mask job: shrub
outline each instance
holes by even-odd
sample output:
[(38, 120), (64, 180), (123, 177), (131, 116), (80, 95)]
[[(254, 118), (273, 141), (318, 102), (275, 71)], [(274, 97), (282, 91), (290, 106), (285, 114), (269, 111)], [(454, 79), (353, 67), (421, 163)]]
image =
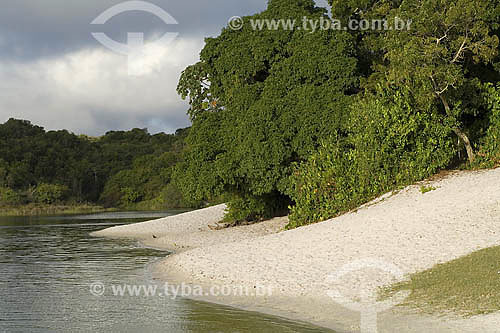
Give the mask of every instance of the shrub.
[(355, 171), (356, 167), (351, 164), (353, 155), (349, 153), (345, 155), (339, 145), (331, 142), (325, 142), (308, 160), (308, 161), (297, 166), (295, 171), (291, 177), (292, 185), (290, 189), (290, 195), (295, 204), (291, 209), (289, 228), (296, 227), (314, 222), (325, 220), (336, 215), (342, 210), (347, 210), (359, 201), (355, 196), (356, 194), (358, 179), (358, 175)]
[(162, 208), (186, 208), (192, 206), (184, 200), (182, 194), (178, 188), (174, 183), (170, 183), (165, 186), (162, 190), (160, 194), (159, 199), (161, 199), (162, 204)]
[(133, 188), (129, 187), (126, 187), (121, 189), (121, 201), (122, 205), (129, 206), (141, 200), (142, 196), (138, 191)]
[(14, 206), (20, 204), (22, 201), (21, 195), (20, 195), (12, 189), (4, 187), (0, 187), (0, 206)]
[(288, 210), (287, 207), (289, 200), (277, 192), (261, 196), (249, 195), (244, 196), (240, 194), (234, 196), (228, 200), (226, 214), (223, 221), (237, 224), (241, 222), (252, 221), (257, 221), (281, 215), (286, 215)]
[(65, 185), (52, 184), (40, 183), (35, 189), (33, 193), (33, 199), (38, 203), (51, 204), (64, 200), (68, 192), (68, 187), (64, 186)]
[(123, 170), (112, 176), (107, 182), (101, 194), (100, 200), (106, 207), (129, 206), (143, 198), (143, 192), (141, 186), (141, 182), (142, 172), (135, 172), (130, 169)]
[(295, 171), (291, 177), (290, 196), (295, 203), (291, 210), (289, 227), (295, 227), (328, 219), (359, 206), (380, 195), (395, 188), (424, 178), (449, 165), (456, 151), (451, 138), (451, 130), (436, 120), (438, 116), (431, 106), (424, 113), (413, 108), (410, 92), (379, 88), (376, 94), (368, 94), (353, 105), (348, 136), (344, 138), (333, 138), (327, 141), (305, 162), (295, 166)]
[(486, 98), (488, 102), (489, 116), (488, 121), (489, 119), (488, 129), (485, 136), (481, 139), (481, 143), (478, 161), (478, 165), (484, 167), (491, 167), (500, 165), (500, 85), (495, 88), (494, 86), (488, 84), (486, 91)]

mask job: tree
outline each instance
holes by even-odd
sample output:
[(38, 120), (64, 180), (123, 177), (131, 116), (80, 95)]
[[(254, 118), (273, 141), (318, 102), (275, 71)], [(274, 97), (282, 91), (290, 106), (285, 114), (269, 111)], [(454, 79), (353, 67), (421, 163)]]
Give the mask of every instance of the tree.
[(470, 105), (465, 97), (472, 91), (479, 91), (481, 78), (474, 74), (474, 66), (491, 66), (498, 55), (499, 39), (494, 33), (498, 26), (498, 16), (492, 17), (491, 13), (498, 13), (498, 3), (479, 0), (403, 0), (399, 6), (390, 10), (386, 15), (390, 23), (395, 17), (413, 20), (411, 27), (408, 31), (390, 31), (379, 35), (379, 44), (384, 50), (385, 63), (377, 68), (378, 74), (383, 73), (388, 85), (408, 87), (421, 106), (431, 102), (438, 102), (443, 110), (442, 122), (448, 125), (465, 145), (469, 161), (473, 162), (475, 158), (474, 149), (466, 129), (463, 119), (478, 109)]
[(305, 16), (311, 19), (325, 18), (325, 10), (316, 7), (313, 0), (271, 0), (265, 12), (244, 19), (246, 23), (241, 31), (224, 29), (219, 37), (208, 39), (200, 57), (200, 62), (185, 69), (180, 80), (178, 90), (182, 97), (188, 98), (191, 107), (188, 112), (194, 123), (187, 140), (188, 146), (177, 172), (177, 182), (187, 197), (193, 200), (210, 200), (224, 193), (230, 195), (230, 207), (247, 207), (248, 214), (238, 214), (239, 219), (263, 217), (267, 212), (287, 206), (290, 202), (285, 194), (292, 163), (303, 160), (318, 146), (320, 137), (342, 133), (349, 113), (349, 106), (358, 85), (358, 70), (353, 38), (347, 32), (333, 31), (310, 32), (295, 30), (253, 30), (249, 20), (262, 19), (290, 18), (299, 21)]
[(34, 198), (36, 202), (40, 203), (49, 204), (53, 204), (60, 201), (64, 199), (68, 192), (68, 188), (62, 185), (52, 184), (40, 183), (35, 189), (33, 193)]
[(0, 158), (0, 187), (4, 187), (6, 185), (8, 172), (8, 165), (4, 160)]

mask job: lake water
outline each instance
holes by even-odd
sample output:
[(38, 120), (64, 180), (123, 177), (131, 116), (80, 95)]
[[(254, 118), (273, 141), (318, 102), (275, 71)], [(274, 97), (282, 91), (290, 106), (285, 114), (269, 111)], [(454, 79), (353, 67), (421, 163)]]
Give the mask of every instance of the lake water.
[(143, 221), (175, 214), (179, 212), (124, 212), (76, 216), (33, 218), (24, 217), (8, 218), (0, 217), (0, 332), (300, 332), (332, 332), (307, 324), (207, 303), (184, 299), (137, 296), (115, 296), (109, 291), (97, 297), (90, 292), (90, 284), (98, 282), (106, 286), (115, 285), (145, 285), (154, 283), (150, 271), (151, 265), (168, 253), (142, 247), (136, 242), (89, 237), (89, 233), (110, 226)]

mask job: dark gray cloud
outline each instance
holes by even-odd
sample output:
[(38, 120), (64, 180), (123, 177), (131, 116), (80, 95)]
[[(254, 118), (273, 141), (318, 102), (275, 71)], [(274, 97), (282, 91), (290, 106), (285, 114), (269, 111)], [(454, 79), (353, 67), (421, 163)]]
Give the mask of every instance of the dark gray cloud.
[(3, 4), (0, 14), (0, 36), (4, 41), (5, 47), (0, 48), (0, 57), (21, 60), (29, 60), (42, 57), (54, 56), (88, 47), (96, 47), (96, 43), (90, 32), (102, 31), (117, 41), (125, 42), (127, 32), (144, 32), (147, 36), (168, 31), (175, 31), (186, 37), (210, 35), (216, 35), (227, 22), (228, 18), (234, 15), (246, 15), (263, 10), (266, 5), (266, 0), (247, 0), (243, 1), (225, 0), (184, 0), (180, 1), (156, 0), (147, 1), (157, 5), (172, 15), (180, 23), (175, 26), (167, 26), (156, 16), (148, 13), (136, 12), (130, 12), (121, 14), (112, 19), (105, 26), (93, 26), (89, 23), (107, 9), (124, 1), (118, 0), (17, 0), (11, 2), (7, 5)]

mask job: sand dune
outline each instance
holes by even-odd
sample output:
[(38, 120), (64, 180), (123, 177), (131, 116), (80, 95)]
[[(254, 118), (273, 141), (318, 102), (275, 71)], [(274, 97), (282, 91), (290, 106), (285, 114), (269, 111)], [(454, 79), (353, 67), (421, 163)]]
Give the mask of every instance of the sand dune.
[(202, 247), (229, 242), (236, 242), (282, 231), (288, 222), (287, 218), (278, 218), (260, 223), (232, 228), (217, 230), (217, 231), (210, 229), (218, 222), (222, 220), (226, 207), (224, 204), (151, 221), (128, 225), (114, 227), (93, 233), (92, 235), (98, 237), (121, 238), (126, 238), (139, 240), (146, 246), (173, 251), (177, 253), (185, 251), (193, 248)]

